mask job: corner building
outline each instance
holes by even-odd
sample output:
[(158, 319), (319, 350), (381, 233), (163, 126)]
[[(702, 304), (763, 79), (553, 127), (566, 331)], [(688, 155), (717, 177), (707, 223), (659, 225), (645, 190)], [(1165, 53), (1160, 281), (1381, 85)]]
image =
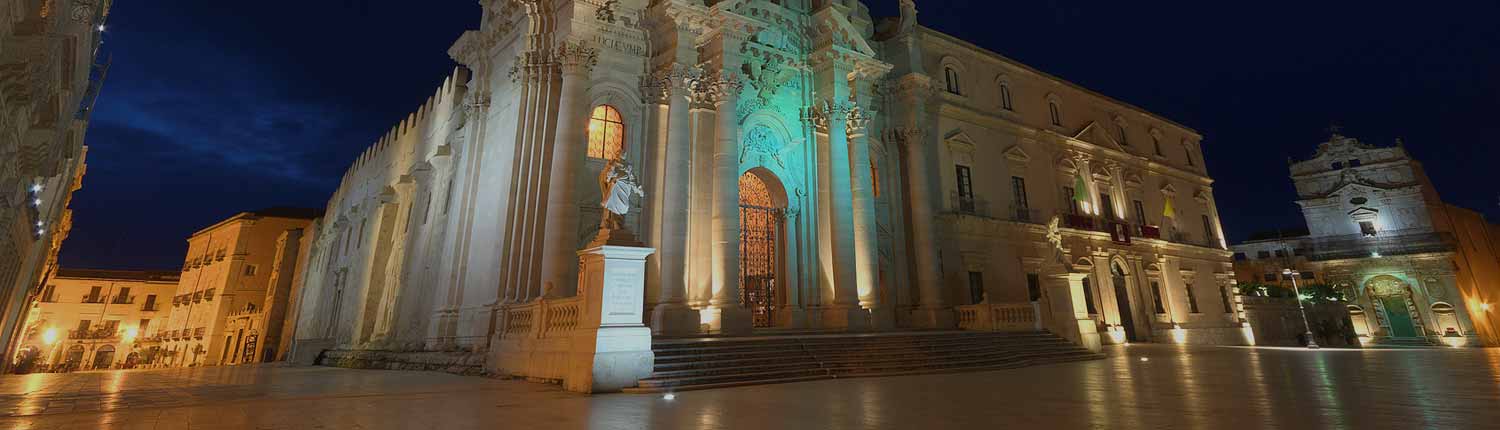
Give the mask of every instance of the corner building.
[[(306, 265), (297, 333), (299, 358), (327, 348), (484, 350), (509, 324), (520, 305), (575, 296), (580, 249), (594, 237), (600, 220), (598, 174), (612, 158), (627, 161), (646, 189), (623, 222), (654, 254), (646, 264), (645, 320), (655, 334), (741, 333), (772, 327), (883, 331), (900, 327), (987, 328), (971, 316), (989, 306), (1021, 307), (1044, 326), (1081, 343), (1144, 341), (1245, 343), (1230, 268), (1196, 131), (917, 24), (917, 4), (902, 0), (900, 16), (875, 22), (859, 1), (484, 1), (481, 29), (466, 32), (449, 51), (463, 66), (423, 105), (358, 158), (335, 193)], [(1048, 222), (1056, 218), (1060, 245), (1048, 241)]]

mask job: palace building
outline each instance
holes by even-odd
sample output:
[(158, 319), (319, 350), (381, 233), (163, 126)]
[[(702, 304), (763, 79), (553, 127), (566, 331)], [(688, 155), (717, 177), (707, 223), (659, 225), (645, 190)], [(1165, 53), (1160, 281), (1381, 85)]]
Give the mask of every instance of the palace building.
[(15, 353), (15, 370), (21, 373), (48, 370), (73, 370), (127, 368), (151, 365), (162, 356), (154, 334), (166, 323), (167, 302), (178, 284), (179, 276), (177, 272), (74, 269), (64, 267), (48, 280), (37, 300), (31, 307), (22, 330), (23, 336)]
[(642, 301), (642, 321), (657, 337), (747, 333), (786, 328), (832, 331), (891, 331), (906, 328), (994, 329), (1006, 322), (1041, 327), (1086, 347), (1125, 342), (1248, 343), (1234, 290), (1233, 275), (1197, 131), (919, 24), (914, 1), (900, 0), (901, 15), (876, 22), (862, 2), (849, 0), (634, 0), (616, 1), (484, 0), (482, 26), (461, 36), (448, 51), (461, 65), (426, 102), (357, 158), (327, 205), (303, 273), (295, 355), (306, 361), (326, 350), (487, 350), (547, 319), (546, 330), (571, 330), (569, 301), (582, 296), (579, 252), (601, 242), (601, 172), (612, 163), (627, 165), (645, 191), (620, 222), (652, 255), (645, 260), (643, 296), (608, 299)]
[(1284, 271), (1291, 269), (1303, 285), (1315, 283), (1331, 285), (1349, 299), (1348, 311), (1360, 341), (1367, 344), (1399, 344), (1472, 346), (1500, 344), (1500, 321), (1490, 309), (1500, 296), (1500, 227), (1486, 221), (1479, 213), (1443, 202), (1420, 162), (1411, 158), (1403, 145), (1375, 146), (1336, 133), (1309, 159), (1290, 163), (1290, 171), (1307, 229), (1296, 233), (1257, 238), (1234, 246), (1236, 271), (1241, 283), (1268, 283), (1290, 286)]

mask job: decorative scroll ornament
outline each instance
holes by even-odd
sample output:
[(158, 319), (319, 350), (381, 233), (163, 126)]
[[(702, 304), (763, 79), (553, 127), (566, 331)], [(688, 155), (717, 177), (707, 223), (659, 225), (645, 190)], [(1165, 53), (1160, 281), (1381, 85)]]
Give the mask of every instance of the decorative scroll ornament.
[(700, 69), (679, 64), (673, 64), (668, 67), (657, 71), (648, 76), (642, 78), (642, 95), (648, 101), (654, 101), (661, 104), (666, 104), (670, 102), (671, 97), (680, 95), (691, 103), (694, 101), (693, 84), (699, 80), (702, 74)]
[(835, 102), (831, 100), (824, 100), (809, 107), (803, 109), (802, 119), (821, 133), (828, 133), (830, 122), (836, 118), (844, 120), (846, 127), (858, 127), (861, 131), (868, 122), (867, 118), (854, 103), (847, 101)]
[(717, 107), (733, 98), (737, 98), (744, 85), (737, 73), (730, 72), (716, 75), (710, 74), (704, 74), (688, 81), (689, 85), (692, 90), (694, 104)]
[(871, 119), (862, 108), (855, 104), (851, 103), (851, 107), (846, 116), (846, 132), (851, 135), (859, 134), (863, 134)]

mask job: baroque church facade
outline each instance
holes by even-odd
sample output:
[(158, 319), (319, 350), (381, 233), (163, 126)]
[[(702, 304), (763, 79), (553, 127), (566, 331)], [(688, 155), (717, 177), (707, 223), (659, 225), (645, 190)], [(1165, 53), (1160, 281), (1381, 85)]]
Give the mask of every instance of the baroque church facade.
[(1348, 298), (1348, 311), (1355, 333), (1363, 344), (1422, 344), (1456, 346), (1500, 345), (1491, 305), (1500, 294), (1500, 228), (1486, 221), (1480, 213), (1444, 202), (1420, 162), (1411, 157), (1404, 145), (1376, 146), (1334, 133), (1309, 159), (1290, 162), (1289, 170), (1307, 226), (1307, 235), (1250, 241), (1233, 246), (1242, 282), (1281, 282), (1284, 269), (1293, 269), (1304, 285), (1316, 282), (1332, 286)]
[(484, 0), (482, 27), (465, 33), (448, 51), (461, 65), (431, 99), (374, 144), (350, 167), (317, 227), (297, 297), (296, 354), (305, 357), (326, 349), (483, 350), (517, 322), (518, 308), (579, 295), (579, 251), (596, 238), (601, 216), (599, 178), (606, 165), (626, 164), (645, 190), (621, 223), (653, 254), (645, 263), (643, 321), (655, 335), (740, 334), (764, 328), (847, 330), (975, 327), (964, 309), (1000, 305), (1025, 307), (1039, 324), (1084, 345), (1121, 342), (1246, 343), (1232, 272), (1196, 131), (918, 24), (915, 2), (900, 0), (901, 16), (875, 21), (862, 2), (850, 0)]

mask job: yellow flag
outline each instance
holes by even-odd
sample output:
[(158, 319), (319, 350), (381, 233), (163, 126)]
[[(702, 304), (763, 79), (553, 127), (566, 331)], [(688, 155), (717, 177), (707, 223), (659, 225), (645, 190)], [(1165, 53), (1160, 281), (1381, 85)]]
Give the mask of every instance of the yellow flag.
[(1164, 201), (1163, 217), (1168, 218), (1175, 218), (1175, 212), (1172, 203), (1172, 199), (1166, 198)]

